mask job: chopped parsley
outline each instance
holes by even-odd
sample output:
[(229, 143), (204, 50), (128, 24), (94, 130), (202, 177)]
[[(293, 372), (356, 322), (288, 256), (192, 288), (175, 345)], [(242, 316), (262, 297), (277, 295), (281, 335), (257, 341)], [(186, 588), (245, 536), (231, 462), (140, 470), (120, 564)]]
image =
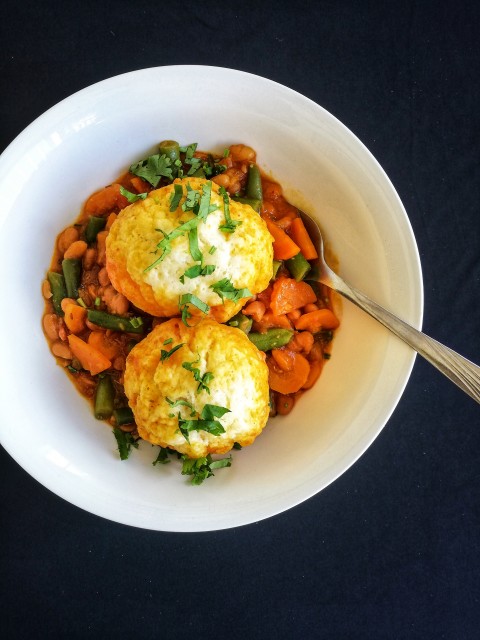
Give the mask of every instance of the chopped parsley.
[(191, 304), (200, 310), (205, 314), (209, 312), (210, 307), (193, 294), (188, 293), (181, 296), (179, 302), (179, 308), (181, 315), (182, 320), (186, 326), (189, 326), (187, 322), (188, 318), (190, 318), (192, 314), (188, 310), (188, 304)]
[(162, 177), (168, 178), (169, 180), (173, 180), (172, 167), (172, 163), (166, 154), (154, 154), (143, 160), (130, 166), (129, 171), (135, 175), (144, 179), (154, 187), (157, 187)]
[(213, 470), (221, 468), (230, 467), (232, 462), (232, 456), (214, 461), (209, 453), (207, 456), (196, 459), (192, 459), (185, 455), (182, 455), (183, 464), (181, 474), (192, 476), (191, 483), (193, 485), (198, 485), (202, 484), (204, 480), (214, 475)]
[(189, 443), (189, 432), (196, 430), (202, 430), (212, 434), (213, 435), (220, 435), (226, 431), (218, 419), (231, 410), (217, 405), (206, 404), (203, 408), (199, 418), (193, 419), (185, 419), (181, 417), (180, 412), (178, 415), (179, 430)]
[(196, 411), (192, 404), (186, 400), (182, 398), (178, 399), (174, 401), (167, 397), (165, 399), (168, 404), (173, 408), (177, 407), (178, 406), (183, 406), (189, 409), (190, 409), (192, 417), (196, 415)]
[(237, 289), (228, 278), (224, 278), (213, 284), (210, 288), (219, 295), (223, 303), (225, 299), (233, 300), (232, 301), (237, 303), (240, 299), (252, 296), (252, 294), (248, 288)]
[(174, 347), (169, 351), (167, 351), (163, 349), (161, 350), (161, 354), (160, 361), (163, 362), (173, 355), (176, 351), (182, 347), (186, 343), (180, 343)]
[(207, 371), (202, 376), (199, 368), (194, 366), (199, 360), (192, 362), (183, 362), (182, 367), (188, 371), (192, 372), (195, 381), (199, 383), (197, 387), (197, 393), (203, 390), (210, 394), (210, 390), (208, 385), (214, 377), (212, 373)]
[(163, 343), (163, 345), (167, 345), (172, 343), (173, 342), (173, 338), (170, 338), (166, 339)]
[(177, 209), (181, 199), (183, 195), (183, 188), (180, 184), (175, 184), (174, 187), (174, 191), (171, 196), (170, 203), (169, 212), (173, 212)]
[(152, 463), (152, 465), (162, 464), (167, 464), (171, 462), (171, 461), (168, 454), (169, 454), (169, 449), (164, 447), (160, 446), (160, 450), (157, 457)]
[(143, 199), (142, 200), (146, 198), (148, 194), (147, 192), (136, 194), (129, 191), (122, 186), (120, 186), (120, 193), (126, 198), (129, 203), (133, 203), (141, 199)]
[(219, 230), (228, 233), (232, 233), (235, 231), (236, 227), (243, 223), (240, 221), (231, 220), (229, 203), (230, 202), (229, 197), (227, 192), (223, 186), (219, 187), (219, 192), (223, 199), (225, 222), (225, 224), (219, 226)]
[(131, 433), (125, 432), (118, 428), (114, 428), (113, 433), (117, 442), (119, 454), (121, 460), (125, 460), (130, 456), (131, 447), (138, 448), (138, 444), (137, 439), (134, 438)]
[(196, 278), (196, 277), (209, 275), (215, 271), (216, 265), (207, 265), (203, 266), (200, 264), (198, 265), (194, 265), (186, 270), (184, 274), (180, 278), (180, 282), (184, 283), (185, 276), (190, 279)]

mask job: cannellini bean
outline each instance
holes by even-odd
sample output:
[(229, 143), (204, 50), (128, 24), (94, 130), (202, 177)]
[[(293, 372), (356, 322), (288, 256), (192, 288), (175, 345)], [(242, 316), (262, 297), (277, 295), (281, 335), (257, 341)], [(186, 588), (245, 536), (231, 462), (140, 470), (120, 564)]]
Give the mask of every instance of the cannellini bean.
[(107, 271), (105, 267), (104, 267), (99, 271), (98, 276), (98, 280), (100, 285), (105, 287), (106, 286), (110, 285), (110, 280)]
[(50, 285), (49, 280), (45, 279), (42, 284), (42, 294), (44, 298), (48, 300), (52, 297), (52, 294)]
[(66, 309), (69, 304), (77, 304), (76, 300), (69, 298), (64, 298), (61, 302), (61, 307), (63, 312), (65, 313)]
[(96, 262), (97, 256), (97, 252), (95, 248), (88, 248), (83, 256), (83, 267), (84, 271), (88, 271), (89, 270), (93, 267)]
[(305, 313), (307, 313), (318, 310), (319, 308), (317, 304), (313, 303), (310, 303), (306, 305), (303, 307)]
[(58, 317), (53, 313), (49, 313), (44, 315), (43, 320), (43, 326), (45, 333), (50, 340), (56, 340), (59, 338), (58, 327)]
[(127, 313), (129, 308), (129, 302), (127, 298), (118, 292), (111, 300), (109, 305), (109, 309), (113, 314), (123, 315)]
[(230, 180), (229, 176), (225, 173), (222, 173), (212, 178), (212, 181), (219, 185), (219, 186), (223, 186), (224, 188), (228, 188), (230, 184)]
[(88, 247), (86, 242), (82, 240), (76, 240), (68, 247), (64, 254), (64, 259), (78, 259), (82, 258), (86, 251)]
[(68, 227), (59, 235), (57, 244), (59, 252), (63, 255), (70, 245), (74, 242), (78, 240), (79, 234), (78, 230), (74, 227)]
[(235, 145), (230, 145), (230, 154), (234, 161), (240, 161), (255, 162), (255, 151), (251, 147), (241, 144)]
[(72, 354), (69, 346), (65, 343), (58, 341), (53, 343), (51, 349), (53, 354), (58, 357), (68, 360), (72, 358)]

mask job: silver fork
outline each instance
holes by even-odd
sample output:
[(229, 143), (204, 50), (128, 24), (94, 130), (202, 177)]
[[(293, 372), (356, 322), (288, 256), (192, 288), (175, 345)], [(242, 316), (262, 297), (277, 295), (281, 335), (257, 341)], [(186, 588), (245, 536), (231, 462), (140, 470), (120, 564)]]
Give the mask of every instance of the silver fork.
[(305, 213), (300, 211), (302, 218), (311, 238), (318, 250), (318, 273), (315, 278), (318, 282), (323, 284), (334, 290), (355, 304), (387, 328), (421, 355), (461, 389), (480, 404), (480, 367), (451, 349), (419, 331), (390, 312), (347, 283), (330, 268), (324, 259), (324, 246), (322, 234), (316, 221)]

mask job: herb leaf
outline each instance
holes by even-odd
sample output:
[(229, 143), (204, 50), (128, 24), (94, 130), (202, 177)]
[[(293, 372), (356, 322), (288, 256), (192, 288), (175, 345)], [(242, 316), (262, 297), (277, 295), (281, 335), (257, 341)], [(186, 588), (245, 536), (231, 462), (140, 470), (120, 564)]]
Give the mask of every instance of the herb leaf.
[(252, 295), (248, 288), (237, 289), (228, 278), (224, 278), (219, 281), (213, 284), (210, 288), (212, 289), (219, 295), (223, 303), (225, 298), (236, 302), (242, 298), (253, 296)]
[(232, 233), (235, 231), (236, 227), (243, 223), (240, 221), (231, 220), (229, 204), (230, 200), (227, 192), (223, 186), (219, 187), (219, 192), (222, 196), (223, 200), (225, 220), (225, 224), (219, 226), (219, 230), (220, 230), (226, 233)]
[(179, 308), (181, 313), (182, 321), (188, 326), (190, 325), (185, 321), (193, 315), (188, 311), (188, 304), (191, 304), (196, 307), (200, 310), (205, 314), (209, 312), (210, 307), (193, 294), (188, 293), (181, 296), (179, 302)]
[(133, 203), (141, 199), (143, 199), (142, 200), (146, 198), (148, 194), (147, 192), (136, 194), (132, 192), (129, 191), (122, 186), (120, 186), (120, 193), (127, 199), (129, 203)]
[[(210, 390), (208, 386), (209, 382), (215, 377), (211, 372), (205, 372), (202, 376), (198, 367), (194, 367), (197, 361), (194, 362), (183, 362), (182, 365), (183, 368), (193, 373), (194, 379), (196, 381), (199, 383), (197, 387), (197, 393), (204, 389), (210, 394)], [(205, 416), (206, 419), (210, 419), (209, 417)]]
[(162, 177), (165, 177), (171, 180), (173, 178), (171, 164), (171, 160), (164, 154), (155, 154), (137, 163), (131, 164), (129, 171), (134, 174), (148, 181), (153, 187), (157, 187)]
[(160, 450), (157, 457), (152, 463), (152, 465), (162, 464), (167, 464), (171, 462), (171, 461), (168, 455), (170, 451), (168, 448), (165, 448), (160, 446)]
[(191, 279), (201, 276), (209, 275), (215, 271), (216, 265), (204, 265), (206, 266), (198, 265), (194, 265), (191, 267), (189, 267), (181, 277), (180, 280), (184, 283), (184, 277)]
[(121, 460), (125, 460), (130, 456), (131, 447), (138, 448), (138, 444), (136, 440), (131, 433), (125, 432), (117, 427), (113, 429), (113, 433), (117, 442), (119, 454)]
[(180, 201), (183, 195), (183, 189), (182, 185), (178, 184), (174, 184), (174, 191), (171, 196), (170, 203), (169, 211), (174, 212), (178, 207)]
[(161, 350), (161, 354), (160, 361), (163, 362), (166, 360), (174, 353), (183, 346), (184, 346), (185, 343), (180, 343), (174, 347), (169, 351), (167, 351), (163, 349)]
[(183, 464), (182, 465), (182, 474), (192, 476), (191, 483), (193, 485), (198, 485), (202, 484), (204, 480), (214, 475), (212, 470), (231, 466), (232, 462), (232, 456), (218, 460), (213, 460), (209, 453), (207, 456), (196, 459), (192, 459), (185, 455), (182, 455)]

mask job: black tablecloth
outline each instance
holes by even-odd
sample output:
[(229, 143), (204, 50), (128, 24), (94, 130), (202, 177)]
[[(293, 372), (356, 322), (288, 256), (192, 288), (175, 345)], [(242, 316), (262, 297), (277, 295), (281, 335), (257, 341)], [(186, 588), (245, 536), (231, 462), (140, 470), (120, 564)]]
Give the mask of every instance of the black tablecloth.
[[(198, 534), (159, 533), (122, 526), (86, 513), (52, 494), (26, 474), (2, 448), (0, 455), (1, 527), (0, 531), (1, 637), (6, 638), (360, 638), (478, 638), (480, 622), (480, 415), (479, 406), (418, 357), (411, 378), (395, 413), (375, 442), (353, 467), (324, 491), (287, 513), (238, 529)], [(408, 211), (421, 254), (425, 289), (424, 331), (472, 359), (480, 362), (480, 218), (480, 47), (480, 5), (476, 2), (319, 1), (298, 3), (222, 2), (145, 3), (46, 0), (41, 3), (6, 1), (2, 15), (0, 128), (2, 149), (43, 111), (75, 91), (113, 75), (145, 67), (178, 64), (217, 65), (249, 71), (285, 84), (319, 103), (349, 127), (375, 155), (391, 179)], [(15, 301), (2, 300), (2, 313), (8, 313)]]

